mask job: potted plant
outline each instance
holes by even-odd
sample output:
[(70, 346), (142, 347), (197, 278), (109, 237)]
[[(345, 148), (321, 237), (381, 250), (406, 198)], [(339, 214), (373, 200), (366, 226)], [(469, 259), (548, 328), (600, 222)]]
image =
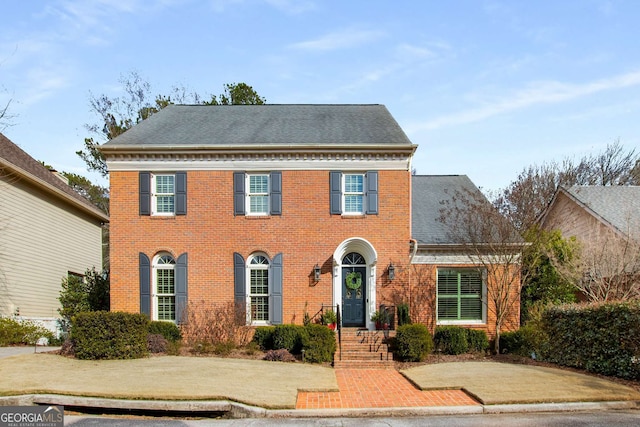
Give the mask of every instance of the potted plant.
[(322, 324), (327, 325), (330, 329), (335, 330), (337, 319), (336, 313), (331, 309), (327, 309), (322, 315)]
[(376, 310), (373, 314), (371, 318), (371, 319), (375, 324), (376, 330), (388, 329), (389, 326), (388, 321), (388, 317), (386, 311)]

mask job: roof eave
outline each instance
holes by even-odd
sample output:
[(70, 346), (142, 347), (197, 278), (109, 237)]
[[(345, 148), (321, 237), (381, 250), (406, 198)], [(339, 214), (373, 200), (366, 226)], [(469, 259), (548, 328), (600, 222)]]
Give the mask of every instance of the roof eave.
[(76, 199), (50, 184), (27, 171), (9, 162), (4, 159), (0, 159), (0, 164), (40, 188), (71, 204), (80, 210), (98, 219), (102, 222), (109, 222), (109, 217), (105, 213), (94, 207), (88, 204), (85, 205)]

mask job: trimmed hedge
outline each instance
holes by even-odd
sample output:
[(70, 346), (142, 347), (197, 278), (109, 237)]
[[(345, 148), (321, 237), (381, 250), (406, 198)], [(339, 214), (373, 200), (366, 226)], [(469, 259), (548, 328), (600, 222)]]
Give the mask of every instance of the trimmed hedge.
[(601, 374), (635, 380), (640, 379), (640, 300), (632, 302), (599, 304), (583, 306), (575, 305), (552, 307), (546, 310), (542, 316), (543, 327), (548, 337), (548, 341), (542, 350), (544, 360)]
[(416, 362), (423, 361), (433, 348), (433, 340), (426, 326), (422, 324), (405, 324), (397, 328), (395, 340), (395, 351), (399, 358), (404, 361), (412, 361)]
[(277, 350), (283, 348), (294, 354), (301, 354), (302, 344), (301, 337), (304, 326), (289, 324), (284, 324), (282, 325), (276, 325), (273, 334), (273, 349)]
[(148, 353), (147, 340), (149, 321), (146, 315), (129, 313), (97, 311), (77, 314), (72, 320), (71, 338), (74, 343), (75, 356), (79, 359), (95, 360), (100, 359), (130, 359), (146, 357)]
[(337, 348), (335, 332), (326, 326), (315, 324), (309, 324), (303, 328), (301, 338), (302, 348), (304, 351), (304, 361), (313, 363), (332, 362), (334, 354)]
[(485, 331), (466, 328), (458, 326), (440, 326), (436, 328), (434, 336), (434, 343), (436, 348), (440, 350), (444, 354), (455, 355), (472, 352), (485, 352), (489, 347), (489, 341)]
[(264, 351), (273, 349), (273, 337), (275, 330), (275, 326), (261, 326), (255, 328), (255, 332), (252, 341), (258, 344), (261, 350), (265, 350)]
[(485, 352), (489, 347), (489, 342), (488, 337), (485, 331), (472, 329), (466, 329), (467, 335), (467, 339), (469, 346), (469, 352)]
[(469, 351), (469, 343), (467, 337), (468, 335), (466, 329), (458, 326), (437, 326), (434, 336), (434, 343), (436, 348), (444, 354), (455, 355), (466, 353)]
[(154, 335), (156, 334), (161, 335), (168, 341), (175, 343), (181, 339), (181, 333), (179, 327), (175, 323), (166, 321), (150, 321), (149, 326), (148, 333)]

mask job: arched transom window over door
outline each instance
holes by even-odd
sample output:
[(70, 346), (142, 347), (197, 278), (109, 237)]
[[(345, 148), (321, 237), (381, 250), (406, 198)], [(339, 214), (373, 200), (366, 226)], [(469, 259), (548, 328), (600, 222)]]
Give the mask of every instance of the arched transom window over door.
[(346, 326), (365, 326), (365, 321), (366, 279), (366, 262), (364, 258), (360, 253), (352, 252), (345, 255), (342, 260), (343, 301), (343, 324)]

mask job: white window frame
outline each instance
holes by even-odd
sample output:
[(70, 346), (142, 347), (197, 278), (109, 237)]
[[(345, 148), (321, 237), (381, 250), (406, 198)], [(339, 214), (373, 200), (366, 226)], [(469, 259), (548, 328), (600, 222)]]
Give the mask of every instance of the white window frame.
[[(246, 191), (245, 197), (246, 215), (251, 216), (267, 216), (270, 214), (271, 200), (270, 196), (271, 186), (270, 173), (247, 173), (245, 178), (246, 180), (245, 185)], [(262, 177), (266, 178), (267, 187), (265, 192), (251, 192), (251, 177)], [(251, 198), (257, 196), (262, 197), (266, 197), (267, 202), (266, 207), (266, 211), (262, 211), (256, 212), (252, 211)]]
[[(176, 206), (176, 196), (175, 189), (176, 183), (175, 174), (151, 174), (151, 215), (156, 216), (175, 216)], [(173, 193), (157, 193), (157, 179), (161, 177), (172, 177), (173, 181)], [(173, 208), (171, 212), (158, 212), (158, 197), (173, 197)]]
[[(436, 270), (436, 325), (486, 325), (487, 321), (487, 277), (486, 270), (469, 267), (441, 267)], [(466, 319), (449, 319), (441, 320), (438, 316), (438, 305), (439, 301), (438, 288), (438, 272), (441, 270), (467, 271), (472, 270), (480, 270), (482, 278), (482, 286), (481, 290), (482, 294), (480, 298), (481, 306), (481, 319), (470, 320)]]
[[(153, 292), (152, 297), (153, 303), (152, 320), (158, 320), (172, 322), (176, 322), (175, 315), (176, 317), (176, 274), (175, 270), (176, 262), (175, 258), (170, 254), (166, 252), (163, 252), (156, 255), (153, 259), (152, 269), (153, 275)], [(158, 287), (159, 271), (169, 271), (167, 270), (173, 271), (173, 293), (160, 293)], [(159, 304), (160, 298), (167, 298), (165, 297), (173, 298), (173, 319), (160, 319), (159, 314)]]
[[(260, 253), (255, 253), (248, 257), (247, 262), (246, 287), (247, 303), (247, 320), (250, 325), (270, 325), (270, 310), (271, 270), (271, 261), (267, 255), (259, 252)], [(252, 275), (252, 271), (266, 271), (267, 277), (267, 293), (253, 293), (251, 287)], [(266, 319), (253, 319), (252, 298), (266, 298)], [(266, 261), (266, 263), (257, 263), (257, 261)]]
[[(343, 172), (341, 186), (342, 184), (342, 215), (364, 215), (366, 210), (366, 174), (357, 172)], [(362, 192), (348, 192), (346, 187), (347, 187), (347, 176), (360, 176), (362, 179)], [(346, 202), (348, 196), (360, 196), (362, 201), (361, 210), (357, 211), (348, 211), (347, 208), (347, 200)]]

